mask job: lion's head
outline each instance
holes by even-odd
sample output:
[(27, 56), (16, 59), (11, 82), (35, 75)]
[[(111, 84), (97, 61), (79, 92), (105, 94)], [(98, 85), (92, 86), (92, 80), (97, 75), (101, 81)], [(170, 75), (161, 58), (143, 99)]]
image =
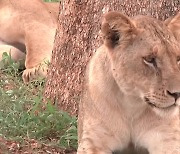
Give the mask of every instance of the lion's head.
[(104, 15), (104, 20), (102, 26), (102, 32), (104, 39), (104, 43), (108, 51), (109, 56), (111, 60), (111, 68), (113, 76), (116, 82), (120, 88), (123, 92), (130, 96), (139, 96), (143, 102), (147, 103), (151, 107), (156, 110), (166, 110), (173, 109), (177, 108), (178, 103), (178, 99), (180, 95), (180, 26), (180, 14), (171, 20), (167, 22), (163, 22), (150, 17), (144, 16), (140, 16), (131, 19), (117, 12), (111, 12)]

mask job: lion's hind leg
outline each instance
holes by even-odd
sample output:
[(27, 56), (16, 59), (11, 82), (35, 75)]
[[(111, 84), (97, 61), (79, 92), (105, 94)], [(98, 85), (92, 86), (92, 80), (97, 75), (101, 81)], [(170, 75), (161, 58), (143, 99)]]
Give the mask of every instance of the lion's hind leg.
[(23, 81), (26, 83), (33, 80), (38, 78), (41, 77), (45, 78), (47, 74), (48, 66), (51, 61), (52, 52), (53, 48), (54, 41), (54, 37), (56, 29), (55, 28), (49, 29), (48, 26), (44, 25), (36, 25), (37, 23), (35, 25), (39, 27), (42, 27), (38, 30), (30, 31), (29, 35), (27, 35), (26, 40), (26, 58), (25, 65), (26, 69), (23, 73)]

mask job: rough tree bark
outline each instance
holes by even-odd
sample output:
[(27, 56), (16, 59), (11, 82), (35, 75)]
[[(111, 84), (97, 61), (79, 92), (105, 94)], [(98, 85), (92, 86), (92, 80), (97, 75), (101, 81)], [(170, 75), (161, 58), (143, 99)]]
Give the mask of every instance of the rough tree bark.
[(87, 63), (95, 49), (100, 45), (101, 41), (100, 35), (99, 35), (101, 19), (104, 12), (112, 10), (118, 10), (130, 16), (133, 16), (139, 14), (151, 15), (152, 16), (164, 20), (169, 17), (176, 14), (180, 9), (180, 0), (64, 0), (62, 2), (61, 11), (59, 15), (57, 35), (55, 41), (55, 47), (53, 53), (52, 62), (46, 84), (45, 93), (45, 97), (50, 99), (54, 102), (56, 101), (61, 109), (65, 110), (74, 115), (78, 114), (77, 113), (77, 109), (78, 103), (80, 99), (80, 95), (82, 91), (85, 68)]

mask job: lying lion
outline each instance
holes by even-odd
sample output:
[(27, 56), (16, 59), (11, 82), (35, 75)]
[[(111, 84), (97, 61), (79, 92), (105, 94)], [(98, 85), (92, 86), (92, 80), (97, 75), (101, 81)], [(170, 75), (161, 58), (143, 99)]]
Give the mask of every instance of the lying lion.
[[(92, 58), (87, 69), (86, 84), (82, 101), (79, 108), (79, 139), (78, 154), (111, 154), (117, 151), (121, 151), (126, 148), (132, 142), (136, 148), (141, 147), (147, 149), (150, 154), (180, 154), (180, 120), (179, 116), (180, 110), (180, 59), (180, 13), (167, 23), (145, 16), (138, 16), (133, 18), (129, 18), (121, 13), (115, 12), (110, 12), (105, 15), (102, 27), (102, 32), (104, 36), (104, 44), (100, 47)], [(133, 154), (133, 152), (128, 153)]]
[(3, 52), (7, 52), (11, 53), (12, 58), (17, 61), (17, 60), (25, 58), (25, 66), (26, 68), (23, 73), (23, 79), (25, 83), (39, 76), (46, 76), (48, 62), (50, 62), (51, 58), (55, 34), (57, 26), (57, 20), (59, 5), (59, 3), (46, 3), (39, 0), (1, 0), (0, 3), (0, 58)]

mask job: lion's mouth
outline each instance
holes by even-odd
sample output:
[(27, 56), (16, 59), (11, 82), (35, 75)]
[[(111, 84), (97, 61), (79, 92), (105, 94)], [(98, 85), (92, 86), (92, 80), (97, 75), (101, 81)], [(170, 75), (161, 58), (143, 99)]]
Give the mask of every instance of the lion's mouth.
[(176, 103), (170, 104), (172, 105), (164, 106), (159, 106), (157, 103), (157, 105), (149, 100), (146, 96), (145, 99), (144, 97), (145, 101), (149, 106), (161, 109), (166, 109), (177, 106)]

